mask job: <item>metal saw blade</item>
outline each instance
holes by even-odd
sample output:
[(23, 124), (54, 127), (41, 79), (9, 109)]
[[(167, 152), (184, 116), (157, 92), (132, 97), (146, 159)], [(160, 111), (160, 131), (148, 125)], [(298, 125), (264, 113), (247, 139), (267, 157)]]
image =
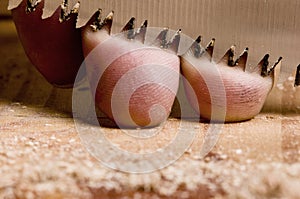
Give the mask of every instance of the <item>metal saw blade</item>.
[[(99, 0), (95, 1), (91, 0), (81, 0), (80, 3), (80, 11), (78, 17), (77, 24), (77, 28), (84, 26), (92, 15), (96, 12), (98, 8), (103, 7), (104, 4), (105, 6), (105, 1), (103, 0)], [(45, 0), (45, 4), (44, 6), (42, 18), (44, 19), (52, 16), (56, 9), (62, 4), (62, 0)], [(8, 6), (8, 10), (11, 10), (19, 6), (22, 1), (23, 0), (9, 0)], [(69, 0), (68, 3), (69, 9), (73, 8), (76, 3), (80, 1), (77, 0)]]
[[(238, 0), (229, 0), (223, 1), (213, 0), (209, 1), (203, 0), (193, 0), (189, 1), (179, 0), (166, 0), (162, 1), (144, 0), (68, 0), (68, 9), (71, 10), (76, 3), (80, 1), (78, 17), (76, 27), (79, 28), (85, 25), (90, 18), (100, 7), (104, 15), (109, 13), (111, 10), (115, 10), (114, 21), (112, 27), (112, 33), (119, 32), (126, 22), (133, 16), (137, 19), (137, 23), (140, 23), (147, 19), (151, 27), (168, 27), (173, 30), (182, 29), (182, 32), (192, 38), (196, 38), (200, 33), (206, 43), (213, 37), (217, 39), (217, 44), (215, 48), (213, 57), (217, 60), (220, 59), (226, 49), (234, 43), (237, 49), (243, 49), (247, 46), (250, 50), (247, 68), (253, 68), (265, 53), (269, 53), (274, 58), (281, 56), (284, 58), (281, 69), (280, 83), (290, 75), (294, 73), (296, 67), (299, 63), (299, 57), (298, 55), (300, 43), (299, 37), (300, 33), (300, 1), (290, 0), (283, 1), (279, 0), (267, 1), (255, 0), (246, 2)], [(57, 8), (61, 6), (63, 0), (45, 0), (42, 18), (47, 18), (51, 16)], [(10, 10), (17, 7), (23, 0), (5, 0), (10, 2), (8, 8)], [(232, 9), (224, 9), (230, 5)]]

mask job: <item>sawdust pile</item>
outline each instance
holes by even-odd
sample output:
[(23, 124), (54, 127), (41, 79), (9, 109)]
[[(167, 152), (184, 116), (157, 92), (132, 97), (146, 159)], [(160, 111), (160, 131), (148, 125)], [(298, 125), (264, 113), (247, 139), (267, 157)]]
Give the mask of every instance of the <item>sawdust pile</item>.
[[(273, 154), (264, 153), (264, 160), (250, 158), (253, 151), (249, 147), (221, 146), (232, 135), (227, 129), (239, 131), (243, 128), (238, 124), (230, 124), (225, 127), (224, 136), (220, 138), (219, 145), (203, 160), (199, 160), (195, 154), (194, 145), (184, 155), (181, 159), (169, 167), (152, 173), (144, 174), (128, 174), (112, 170), (104, 167), (88, 153), (82, 145), (76, 132), (72, 118), (48, 109), (26, 106), (19, 103), (10, 103), (3, 101), (0, 104), (1, 113), (0, 132), (0, 198), (94, 198), (98, 197), (139, 198), (165, 198), (169, 197), (180, 198), (206, 198), (210, 197), (247, 198), (259, 197), (264, 198), (275, 197), (296, 198), (300, 197), (300, 168), (298, 148), (290, 148), (277, 156)], [(269, 117), (262, 116), (256, 119), (255, 124), (264, 123), (279, 116)], [(294, 163), (287, 163), (283, 156), (289, 155), (293, 151)], [(242, 125), (253, 126), (251, 122)], [(291, 122), (291, 129), (296, 125)], [(177, 121), (171, 119), (171, 124)], [(232, 139), (242, 138), (238, 136)], [(273, 158), (268, 160), (268, 156)]]

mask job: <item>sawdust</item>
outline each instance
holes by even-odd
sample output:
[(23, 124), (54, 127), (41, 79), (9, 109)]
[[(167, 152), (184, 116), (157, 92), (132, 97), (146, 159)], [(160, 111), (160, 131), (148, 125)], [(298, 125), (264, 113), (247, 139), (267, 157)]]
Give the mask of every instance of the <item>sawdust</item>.
[[(166, 168), (149, 174), (128, 174), (112, 170), (103, 166), (89, 154), (81, 143), (73, 122), (72, 118), (67, 115), (41, 107), (26, 106), (20, 103), (12, 103), (1, 100), (0, 125), (1, 138), (0, 147), (0, 198), (109, 198), (113, 197), (124, 198), (128, 197), (139, 198), (162, 198), (166, 197), (189, 198), (225, 197), (230, 198), (276, 197), (295, 198), (300, 197), (300, 192), (297, 188), (300, 184), (300, 151), (295, 142), (300, 142), (299, 130), (294, 127), (298, 126), (299, 116), (287, 117), (276, 115), (261, 115), (252, 121), (235, 124), (226, 124), (218, 143), (214, 150), (204, 159), (200, 160), (195, 156), (199, 147), (200, 139), (203, 135), (200, 130), (196, 140), (190, 150), (186, 152), (180, 160)], [(277, 136), (277, 132), (269, 131), (274, 134), (273, 140), (267, 140), (259, 135), (247, 130), (247, 127), (252, 128), (255, 123), (261, 133), (265, 131), (265, 127), (276, 129), (269, 126), (280, 120), (283, 121), (283, 130), (278, 133), (282, 136)], [(294, 140), (294, 144), (284, 141), (285, 139)], [(204, 126), (209, 124), (200, 124), (200, 129), (205, 129)], [(173, 119), (168, 123), (175, 123), (179, 120)], [(111, 134), (112, 140), (118, 140)], [(268, 133), (265, 137), (272, 137)], [(294, 160), (292, 163), (285, 160)], [(251, 144), (256, 143), (256, 148)], [(273, 144), (268, 146), (268, 142)]]

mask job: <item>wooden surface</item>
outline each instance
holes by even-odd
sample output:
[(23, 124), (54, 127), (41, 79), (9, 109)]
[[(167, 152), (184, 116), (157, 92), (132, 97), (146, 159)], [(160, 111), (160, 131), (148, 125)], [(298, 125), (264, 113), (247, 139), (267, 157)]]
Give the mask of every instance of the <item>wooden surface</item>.
[[(36, 71), (25, 56), (16, 34), (12, 21), (1, 21), (0, 22), (0, 99), (0, 198), (150, 198), (224, 198), (300, 198), (300, 192), (300, 115), (282, 115), (265, 113), (258, 116), (253, 120), (241, 123), (225, 124), (217, 144), (205, 159), (201, 159), (197, 156), (202, 144), (203, 137), (207, 132), (209, 124), (203, 123), (192, 123), (197, 131), (193, 146), (176, 162), (167, 168), (146, 174), (128, 174), (106, 168), (90, 155), (82, 144), (76, 130), (70, 113), (71, 107), (71, 90), (65, 90), (55, 89), (44, 80)], [(121, 133), (118, 129), (106, 128), (108, 139), (128, 150), (136, 151), (137, 143), (118, 135)], [(177, 133), (180, 120), (172, 118), (167, 123), (161, 135), (163, 139), (173, 133)], [(141, 146), (145, 148), (157, 144), (149, 142)], [(108, 132), (117, 132), (112, 135)]]

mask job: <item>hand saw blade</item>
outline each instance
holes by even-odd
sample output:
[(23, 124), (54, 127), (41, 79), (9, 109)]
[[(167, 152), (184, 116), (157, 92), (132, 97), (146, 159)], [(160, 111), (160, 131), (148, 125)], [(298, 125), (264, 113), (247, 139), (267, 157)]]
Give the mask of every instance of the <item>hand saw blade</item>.
[[(77, 23), (77, 28), (84, 26), (92, 15), (97, 11), (97, 9), (106, 4), (104, 0), (96, 0), (98, 1), (90, 0), (79, 0), (81, 1), (75, 0), (69, 0), (65, 2), (68, 4), (68, 8), (71, 9), (76, 5), (76, 3), (80, 2), (80, 5)], [(60, 7), (63, 2), (63, 0), (44, 0), (45, 2), (42, 18), (44, 19), (50, 17), (51, 17), (58, 7)], [(8, 9), (9, 10), (11, 10), (19, 6), (22, 1), (23, 0), (9, 0)]]

